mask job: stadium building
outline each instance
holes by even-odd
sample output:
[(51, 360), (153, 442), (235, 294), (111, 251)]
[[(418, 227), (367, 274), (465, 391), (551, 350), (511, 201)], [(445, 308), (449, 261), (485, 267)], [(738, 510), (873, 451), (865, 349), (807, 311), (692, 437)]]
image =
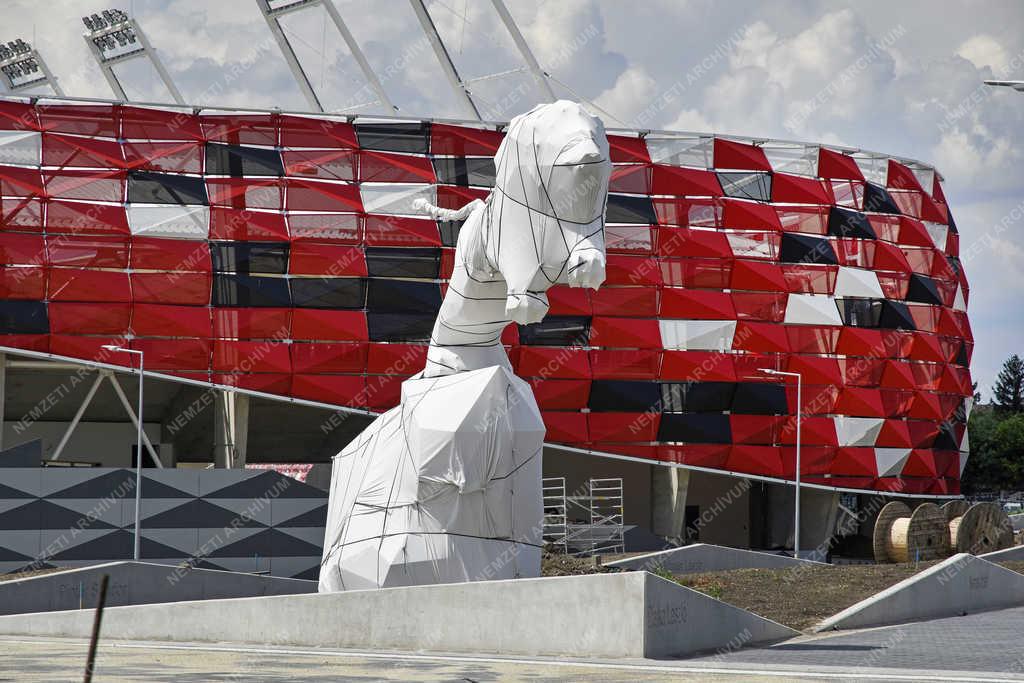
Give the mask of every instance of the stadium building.
[[(171, 476), (162, 470), (324, 464), (377, 414), (398, 403), (401, 381), (423, 368), (427, 340), (452, 267), (459, 225), (424, 219), (410, 208), (417, 197), (451, 209), (488, 194), (503, 124), (162, 106), (9, 96), (0, 101), (0, 385), (3, 426), (0, 463), (130, 467), (135, 461), (139, 354), (144, 358), (143, 457), (148, 482)], [(554, 287), (549, 316), (537, 326), (508, 326), (504, 338), (514, 368), (532, 384), (548, 430), (543, 469), (571, 495), (593, 479), (622, 479), (623, 519), (640, 537), (653, 535), (759, 548), (790, 548), (799, 413), (804, 548), (823, 543), (844, 517), (869, 530), (876, 496), (939, 497), (957, 495), (967, 453), (965, 424), (972, 400), (967, 282), (958, 258), (958, 234), (936, 170), (916, 161), (835, 146), (702, 134), (608, 129), (614, 165), (607, 208), (608, 277), (600, 292)], [(9, 569), (33, 553), (17, 545), (34, 518), (11, 513), (63, 489), (46, 485), (47, 468), (31, 486), (0, 479), (0, 564)], [(845, 526), (847, 549), (856, 546), (856, 524)], [(798, 409), (796, 378), (764, 370), (800, 374), (802, 402)], [(191, 505), (205, 494), (178, 489)]]

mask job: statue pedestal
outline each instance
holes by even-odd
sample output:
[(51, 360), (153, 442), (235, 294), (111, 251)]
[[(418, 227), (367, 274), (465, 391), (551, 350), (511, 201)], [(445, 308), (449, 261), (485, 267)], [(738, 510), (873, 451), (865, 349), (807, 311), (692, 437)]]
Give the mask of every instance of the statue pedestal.
[(543, 515), (541, 485), (544, 426), (530, 386), (504, 367), (492, 367), (433, 378), (414, 377), (403, 383), (401, 404), (379, 417), (334, 459), (320, 590), (329, 591), (540, 576)]

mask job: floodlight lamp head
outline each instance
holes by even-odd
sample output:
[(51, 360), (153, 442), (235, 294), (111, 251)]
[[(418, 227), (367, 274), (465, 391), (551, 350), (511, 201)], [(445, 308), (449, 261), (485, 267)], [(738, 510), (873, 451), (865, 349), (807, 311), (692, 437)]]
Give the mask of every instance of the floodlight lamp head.
[(776, 375), (780, 374), (778, 371), (770, 368), (759, 368), (758, 371), (769, 375)]

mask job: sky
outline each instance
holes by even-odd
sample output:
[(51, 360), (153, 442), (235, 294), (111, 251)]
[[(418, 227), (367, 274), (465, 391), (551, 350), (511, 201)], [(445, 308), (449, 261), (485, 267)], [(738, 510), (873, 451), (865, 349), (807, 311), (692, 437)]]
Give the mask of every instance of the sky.
[[(1024, 93), (982, 85), (983, 79), (1024, 79), (1024, 3), (1017, 0), (732, 0), (505, 0), (541, 66), (553, 76), (556, 95), (592, 102), (608, 126), (707, 132), (841, 144), (921, 160), (938, 168), (961, 236), (962, 257), (970, 283), (969, 312), (976, 343), (971, 369), (986, 402), (1000, 365), (1011, 354), (1024, 352)], [(188, 104), (309, 109), (253, 0), (140, 0), (106, 3), (87, 0), (8, 0), (0, 40), (29, 40), (42, 54), (68, 96), (113, 97), (83, 40), (80, 16), (114, 6), (133, 14), (155, 47)], [(335, 0), (335, 4), (401, 115), (465, 118), (467, 109), (453, 95), (407, 0)], [(461, 76), (472, 88), (484, 118), (503, 121), (537, 103), (538, 92), (520, 70), (523, 64), (489, 0), (428, 0), (429, 11)], [(290, 14), (282, 22), (327, 110), (385, 113), (322, 8)], [(117, 68), (130, 100), (171, 101), (149, 65), (137, 59)]]

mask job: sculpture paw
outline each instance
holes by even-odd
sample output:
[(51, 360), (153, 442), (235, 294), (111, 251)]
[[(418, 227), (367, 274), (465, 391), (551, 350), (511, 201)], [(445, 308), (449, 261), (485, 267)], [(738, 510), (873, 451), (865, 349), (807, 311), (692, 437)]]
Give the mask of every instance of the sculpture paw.
[(601, 251), (596, 249), (586, 249), (588, 250), (573, 251), (569, 256), (567, 267), (567, 279), (570, 287), (588, 287), (596, 291), (604, 281), (606, 276), (605, 257)]
[(547, 295), (543, 293), (529, 293), (525, 294), (508, 294), (505, 311), (507, 317), (518, 324), (529, 324), (540, 322), (547, 313), (549, 308)]

